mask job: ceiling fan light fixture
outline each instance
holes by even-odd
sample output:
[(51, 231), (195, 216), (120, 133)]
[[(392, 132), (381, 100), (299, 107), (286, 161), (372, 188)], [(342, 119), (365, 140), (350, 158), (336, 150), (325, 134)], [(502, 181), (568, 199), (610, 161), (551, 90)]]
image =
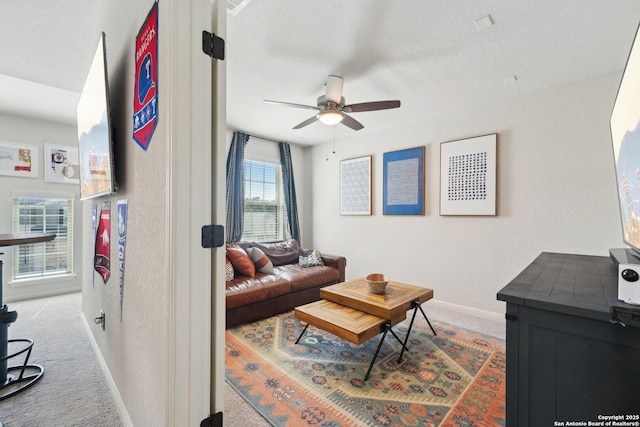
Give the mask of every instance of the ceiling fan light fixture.
[(344, 119), (344, 115), (341, 111), (337, 110), (325, 110), (317, 114), (316, 118), (326, 125), (335, 125), (339, 123)]

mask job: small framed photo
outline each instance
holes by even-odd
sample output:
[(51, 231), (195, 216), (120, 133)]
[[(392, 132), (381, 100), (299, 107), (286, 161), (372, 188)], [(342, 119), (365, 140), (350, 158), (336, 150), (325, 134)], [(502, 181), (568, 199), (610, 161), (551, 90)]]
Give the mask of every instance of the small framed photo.
[(5, 142), (0, 142), (0, 175), (5, 175), (17, 177), (25, 177), (36, 178), (39, 176), (38, 171), (39, 167), (38, 156), (38, 146)]
[(78, 148), (76, 147), (49, 144), (45, 144), (45, 170), (44, 177), (46, 182), (56, 183), (79, 184), (79, 176), (80, 170), (79, 165)]
[(497, 188), (497, 134), (491, 134), (441, 143), (440, 148), (440, 215), (480, 215), (495, 216), (497, 208), (496, 194)]
[(424, 146), (408, 149), (384, 153), (383, 164), (383, 215), (424, 215), (424, 179), (425, 175), (424, 160)]
[(372, 215), (372, 155), (357, 158), (342, 160), (340, 164), (340, 215)]

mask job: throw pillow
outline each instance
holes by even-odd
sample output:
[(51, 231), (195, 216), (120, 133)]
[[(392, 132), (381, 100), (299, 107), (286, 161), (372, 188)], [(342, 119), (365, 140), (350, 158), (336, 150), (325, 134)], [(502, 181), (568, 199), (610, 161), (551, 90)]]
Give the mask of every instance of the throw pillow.
[(225, 281), (229, 282), (233, 280), (234, 278), (234, 274), (235, 274), (233, 266), (230, 261), (228, 257), (225, 257)]
[(283, 241), (268, 243), (253, 243), (252, 246), (260, 249), (268, 256), (274, 266), (278, 266), (295, 263), (298, 261), (299, 251), (299, 246), (297, 241), (293, 239)]
[(235, 270), (239, 273), (243, 275), (251, 277), (255, 277), (255, 266), (253, 262), (246, 252), (242, 249), (238, 247), (227, 247), (227, 256), (231, 262)]
[(299, 250), (299, 256), (307, 257), (313, 253), (313, 249), (309, 249), (301, 248)]
[(299, 262), (300, 266), (304, 268), (314, 266), (323, 266), (324, 264), (323, 260), (322, 260), (321, 255), (317, 250), (313, 250), (310, 255), (306, 256), (299, 256)]
[(274, 268), (272, 263), (262, 250), (253, 247), (251, 248), (247, 248), (247, 253), (253, 262), (257, 271), (263, 273), (270, 274), (274, 274)]

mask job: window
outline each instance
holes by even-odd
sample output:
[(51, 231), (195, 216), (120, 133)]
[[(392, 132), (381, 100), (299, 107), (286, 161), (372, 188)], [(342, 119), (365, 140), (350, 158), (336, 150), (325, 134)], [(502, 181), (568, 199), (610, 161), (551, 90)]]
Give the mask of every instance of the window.
[(245, 160), (245, 181), (244, 222), (242, 240), (247, 241), (270, 241), (281, 240), (283, 235), (283, 228), (282, 189), (280, 165), (249, 160)]
[(73, 247), (73, 198), (54, 198), (23, 196), (13, 196), (13, 233), (56, 233), (56, 239), (46, 242), (13, 246), (13, 279), (21, 279), (66, 274), (72, 273)]

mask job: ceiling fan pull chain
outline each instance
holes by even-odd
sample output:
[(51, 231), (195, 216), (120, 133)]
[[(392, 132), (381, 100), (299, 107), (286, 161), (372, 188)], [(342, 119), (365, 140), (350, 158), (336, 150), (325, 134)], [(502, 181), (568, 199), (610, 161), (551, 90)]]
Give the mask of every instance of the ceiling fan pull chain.
[(335, 154), (336, 153), (335, 148), (335, 131), (336, 127), (334, 125), (333, 130), (333, 152), (331, 153)]

